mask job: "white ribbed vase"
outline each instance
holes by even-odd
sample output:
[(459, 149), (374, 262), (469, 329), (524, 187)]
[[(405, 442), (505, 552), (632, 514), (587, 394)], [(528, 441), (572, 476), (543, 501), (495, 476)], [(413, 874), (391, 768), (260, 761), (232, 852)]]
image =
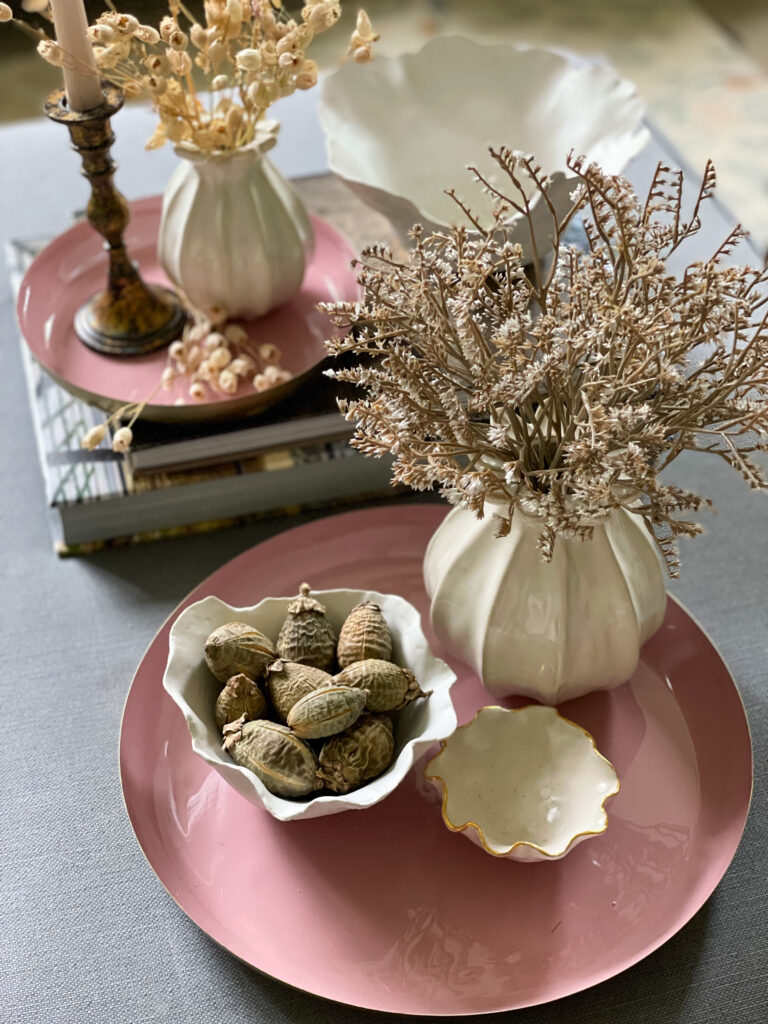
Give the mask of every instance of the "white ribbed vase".
[(482, 521), (465, 509), (453, 509), (432, 537), (424, 559), (425, 586), (431, 598), (431, 620), (438, 638), (449, 650), (474, 669), (493, 696), (524, 695), (551, 706), (598, 689), (615, 687), (629, 678), (637, 666), (641, 645), (662, 625), (666, 602), (663, 570), (653, 542), (641, 519), (623, 510), (613, 511), (607, 519), (596, 523), (591, 541), (556, 539), (552, 562), (544, 562), (535, 545), (542, 526), (539, 521), (520, 512), (513, 515), (511, 533), (504, 538), (494, 538), (493, 508), (488, 508)]
[(304, 206), (293, 189), (263, 154), (273, 142), (257, 142), (230, 153), (205, 154), (176, 148), (182, 160), (165, 189), (158, 243), (158, 257), (170, 280), (180, 288), (196, 308), (204, 311), (214, 308), (223, 309), (227, 317), (257, 318), (288, 301), (300, 288), (313, 243), (312, 228)]

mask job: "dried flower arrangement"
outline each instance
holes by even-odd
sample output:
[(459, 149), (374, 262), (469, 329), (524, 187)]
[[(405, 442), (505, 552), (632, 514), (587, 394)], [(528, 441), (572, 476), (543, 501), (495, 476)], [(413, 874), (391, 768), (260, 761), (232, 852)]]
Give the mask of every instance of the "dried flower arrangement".
[[(163, 146), (165, 140), (206, 153), (235, 150), (253, 142), (268, 108), (277, 100), (299, 90), (311, 89), (318, 81), (317, 63), (305, 55), (314, 38), (334, 25), (341, 13), (340, 0), (307, 0), (298, 22), (286, 14), (281, 0), (204, 0), (204, 26), (181, 0), (168, 0), (168, 12), (156, 28), (141, 24), (136, 17), (118, 12), (110, 0), (105, 0), (109, 9), (88, 29), (97, 65), (102, 74), (130, 96), (147, 95), (160, 117), (157, 129), (147, 144), (148, 148)], [(0, 3), (0, 21), (13, 21), (38, 39), (38, 53), (54, 66), (72, 66), (72, 59), (48, 34), (14, 18), (10, 6)], [(372, 46), (378, 38), (365, 11), (360, 10), (347, 53), (354, 61), (365, 62), (372, 58)], [(23, 8), (51, 20), (48, 0), (24, 0)], [(210, 93), (205, 102), (197, 93), (193, 79), (193, 67), (203, 72)]]
[[(120, 13), (106, 0), (109, 9), (88, 29), (98, 68), (129, 96), (147, 95), (160, 118), (147, 148), (157, 148), (169, 140), (181, 148), (208, 154), (232, 152), (256, 142), (276, 142), (277, 122), (263, 120), (269, 107), (278, 99), (315, 86), (319, 69), (305, 54), (314, 38), (334, 25), (342, 12), (339, 0), (307, 0), (298, 21), (286, 13), (281, 0), (205, 0), (203, 25), (180, 0), (168, 0), (168, 13), (156, 28), (142, 24), (134, 16)], [(276, 344), (250, 346), (246, 332), (237, 324), (227, 324), (216, 309), (197, 310), (185, 299), (191, 316), (181, 337), (171, 345), (159, 386), (167, 390), (184, 383), (187, 397), (178, 397), (176, 404), (205, 401), (211, 394), (235, 394), (243, 381), (250, 381), (255, 391), (265, 391), (288, 380), (292, 374), (281, 366), (282, 354)], [(105, 441), (107, 426), (126, 421), (113, 438), (113, 450), (124, 452), (131, 446), (131, 427), (153, 395), (143, 401), (125, 406), (84, 437), (81, 444), (91, 450)], [(14, 16), (9, 4), (0, 3), (0, 22), (11, 22), (36, 39), (40, 55), (54, 66), (73, 66), (71, 57), (43, 31)], [(346, 55), (358, 62), (369, 62), (377, 38), (365, 10), (360, 10)], [(22, 9), (52, 22), (49, 0), (23, 0)], [(209, 96), (199, 96), (193, 78), (193, 67), (205, 77)]]
[[(482, 517), (489, 502), (498, 520), (498, 537), (507, 534), (515, 511), (540, 517), (539, 549), (550, 560), (558, 535), (589, 539), (594, 521), (621, 507), (639, 514), (653, 532), (671, 575), (678, 574), (677, 537), (702, 532), (688, 516), (709, 502), (661, 478), (660, 473), (684, 450), (716, 454), (741, 473), (752, 488), (768, 486), (749, 453), (768, 449), (768, 352), (767, 271), (723, 265), (744, 233), (737, 227), (709, 259), (689, 265), (680, 278), (669, 272), (665, 261), (699, 230), (701, 209), (715, 189), (715, 170), (709, 163), (690, 218), (683, 217), (682, 173), (660, 165), (643, 200), (626, 181), (572, 156), (567, 164), (577, 180), (570, 211), (560, 220), (547, 198), (548, 179), (532, 157), (502, 149), (490, 151), (506, 187), (502, 189), (473, 168), (476, 179), (495, 203), (492, 221), (483, 226), (467, 204), (450, 192), (469, 223), (426, 237), (418, 226), (413, 229), (414, 248), (404, 261), (382, 247), (366, 249), (358, 263), (362, 302), (325, 304), (335, 326), (350, 331), (325, 343), (332, 354), (351, 352), (366, 357), (358, 367), (328, 373), (359, 386), (365, 396), (343, 405), (347, 418), (357, 424), (353, 445), (368, 455), (395, 454), (394, 479), (421, 491), (436, 486), (447, 500)], [(533, 203), (545, 203), (552, 217), (553, 256), (525, 267), (520, 247), (509, 242), (504, 220), (516, 214), (532, 225)], [(584, 249), (564, 242), (565, 229), (578, 215), (583, 219), (587, 243)]]

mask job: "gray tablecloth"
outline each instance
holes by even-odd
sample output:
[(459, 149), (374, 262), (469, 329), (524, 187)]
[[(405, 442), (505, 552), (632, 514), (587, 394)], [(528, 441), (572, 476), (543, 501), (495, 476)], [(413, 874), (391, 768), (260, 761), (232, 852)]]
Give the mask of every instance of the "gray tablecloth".
[[(42, 486), (22, 382), (8, 282), (0, 278), (0, 319), (3, 357), (0, 378), (0, 522), (2, 541), (2, 707), (0, 725), (0, 1020), (12, 1024), (120, 1024), (155, 1021), (168, 1024), (306, 1021), (359, 1024), (375, 1015), (323, 1002), (260, 975), (213, 944), (166, 895), (138, 848), (121, 799), (116, 756), (121, 710), (134, 670), (160, 623), (193, 586), (226, 560), (296, 520), (103, 552), (87, 559), (59, 561), (52, 552)], [(706, 517), (707, 534), (684, 548), (683, 577), (672, 588), (714, 638), (740, 687), (752, 727), (757, 775), (754, 800), (745, 837), (730, 869), (708, 904), (666, 945), (623, 975), (561, 1002), (496, 1018), (527, 1024), (646, 1024), (757, 1024), (768, 1019), (766, 916), (766, 856), (768, 813), (765, 790), (766, 712), (768, 505), (717, 460), (679, 460), (679, 482), (710, 495), (720, 512)], [(0, 130), (0, 237), (38, 237), (63, 229), (86, 194), (63, 129), (42, 120)], [(154, 124), (147, 112), (127, 110), (117, 119), (119, 184), (130, 198), (160, 191), (174, 161), (171, 152), (144, 153), (140, 146)], [(324, 168), (322, 144), (313, 118), (311, 93), (291, 100), (276, 161), (293, 174), (316, 173)], [(726, 218), (715, 217), (707, 232), (714, 241), (722, 234)], [(633, 167), (634, 177), (645, 178), (652, 154)]]

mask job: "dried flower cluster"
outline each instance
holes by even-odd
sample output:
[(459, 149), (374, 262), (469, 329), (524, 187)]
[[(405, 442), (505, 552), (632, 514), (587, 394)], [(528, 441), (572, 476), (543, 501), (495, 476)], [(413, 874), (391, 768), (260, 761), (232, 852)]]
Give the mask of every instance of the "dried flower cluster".
[[(395, 454), (394, 478), (420, 491), (437, 485), (448, 501), (483, 515), (489, 502), (498, 519), (498, 536), (507, 534), (515, 511), (541, 517), (540, 551), (550, 559), (557, 536), (589, 538), (593, 522), (621, 506), (639, 514), (654, 533), (672, 576), (678, 572), (676, 537), (701, 532), (687, 514), (700, 510), (706, 499), (664, 481), (659, 473), (684, 451), (714, 453), (740, 472), (753, 488), (767, 483), (749, 453), (768, 448), (768, 356), (767, 271), (724, 265), (743, 233), (737, 227), (709, 259), (691, 264), (680, 277), (669, 272), (665, 261), (699, 230), (701, 206), (712, 196), (716, 177), (710, 163), (690, 217), (683, 217), (681, 173), (659, 165), (643, 201), (625, 180), (572, 157), (568, 165), (577, 179), (570, 212), (560, 221), (547, 196), (548, 179), (532, 158), (504, 149), (491, 152), (505, 185), (503, 191), (474, 170), (476, 178), (496, 203), (492, 225), (484, 229), (467, 205), (453, 195), (473, 228), (456, 227), (426, 238), (417, 226), (410, 258), (402, 262), (384, 248), (367, 249), (359, 262), (363, 301), (325, 305), (336, 327), (352, 331), (326, 343), (332, 353), (354, 352), (366, 357), (362, 365), (330, 374), (359, 385), (365, 396), (345, 404), (346, 417), (358, 424), (353, 444), (368, 455)], [(553, 258), (525, 266), (520, 247), (510, 242), (504, 224), (514, 214), (527, 219), (533, 241), (532, 202), (545, 203), (552, 217)], [(583, 218), (587, 247), (565, 244), (563, 233), (576, 216)]]
[(249, 381), (258, 393), (292, 379), (292, 373), (281, 366), (282, 350), (273, 343), (252, 344), (244, 328), (235, 323), (216, 322), (195, 312), (185, 326), (182, 337), (169, 346), (166, 363), (158, 385), (143, 401), (124, 405), (108, 417), (104, 423), (90, 429), (81, 439), (81, 447), (93, 451), (105, 442), (108, 428), (127, 420), (112, 436), (112, 450), (122, 453), (129, 451), (133, 440), (131, 428), (159, 389), (170, 390), (183, 386), (187, 397), (181, 395), (174, 401), (177, 406), (186, 405), (189, 398), (197, 403), (206, 400), (211, 392), (226, 395), (235, 395), (243, 382)]
[[(231, 151), (257, 140), (257, 126), (275, 100), (316, 85), (318, 74), (317, 63), (305, 55), (313, 39), (334, 25), (341, 13), (339, 0), (307, 0), (298, 22), (286, 14), (281, 0), (204, 0), (204, 25), (178, 0), (168, 0), (168, 13), (156, 28), (141, 24), (136, 17), (112, 9), (101, 15), (89, 29), (97, 65), (103, 74), (129, 95), (148, 95), (159, 115), (159, 124), (147, 147), (156, 148), (168, 141), (205, 152)], [(360, 63), (372, 59), (372, 46), (378, 38), (365, 11), (361, 11), (346, 54)], [(38, 37), (38, 53), (54, 66), (74, 66), (73, 59), (43, 32), (26, 28)], [(204, 74), (210, 94), (204, 103), (198, 95), (192, 78), (195, 67)], [(34, 6), (24, 6), (50, 17), (47, 2), (28, 1)], [(14, 20), (9, 5), (0, 4), (0, 21)]]
[[(280, 348), (272, 343), (252, 344), (245, 329), (238, 324), (217, 324), (197, 312), (185, 326), (181, 339), (172, 343), (169, 348), (166, 368), (163, 372), (161, 384), (167, 391), (181, 381), (188, 387), (189, 397), (199, 402), (208, 397), (208, 389), (216, 393), (231, 395), (236, 393), (242, 381), (249, 380), (256, 391), (264, 391), (291, 378), (292, 374), (280, 366), (282, 355)], [(184, 398), (178, 398), (176, 404), (184, 404)]]

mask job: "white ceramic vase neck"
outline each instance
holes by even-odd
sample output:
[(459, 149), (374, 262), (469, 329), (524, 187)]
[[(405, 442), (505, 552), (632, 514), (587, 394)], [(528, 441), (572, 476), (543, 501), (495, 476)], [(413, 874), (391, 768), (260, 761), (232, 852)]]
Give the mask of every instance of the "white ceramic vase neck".
[(508, 537), (496, 538), (491, 508), (482, 521), (464, 509), (453, 509), (433, 536), (424, 559), (425, 586), (432, 599), (431, 619), (439, 639), (478, 673), (487, 689), (496, 696), (519, 694), (553, 705), (593, 690), (613, 687), (629, 679), (637, 666), (640, 647), (663, 622), (666, 602), (663, 571), (652, 539), (639, 518), (619, 509), (595, 525), (591, 541), (557, 538), (552, 562), (546, 563), (535, 545), (542, 526), (538, 520), (516, 512)]
[(206, 154), (177, 148), (182, 161), (172, 176), (165, 191), (158, 243), (158, 257), (170, 279), (181, 289), (195, 307), (204, 311), (215, 308), (223, 310), (227, 317), (257, 318), (286, 302), (299, 290), (314, 239), (308, 216), (298, 195), (264, 155), (264, 144), (254, 143), (231, 153)]

